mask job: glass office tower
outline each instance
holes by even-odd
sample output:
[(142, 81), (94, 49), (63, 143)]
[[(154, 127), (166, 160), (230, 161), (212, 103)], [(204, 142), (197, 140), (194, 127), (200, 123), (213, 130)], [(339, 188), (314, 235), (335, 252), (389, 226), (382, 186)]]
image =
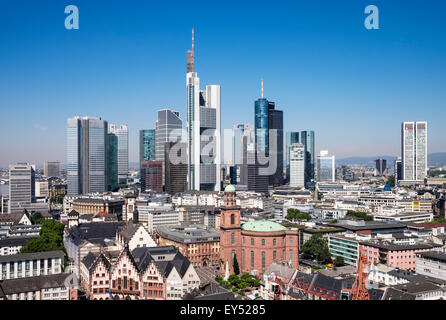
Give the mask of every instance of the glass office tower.
[(113, 124), (109, 125), (109, 132), (115, 134), (118, 138), (118, 177), (119, 183), (127, 183), (127, 181), (129, 170), (129, 160), (128, 137), (128, 128), (125, 124), (118, 127)]
[(315, 169), (315, 134), (312, 130), (310, 131), (301, 131), (300, 138), (300, 143), (304, 144), (305, 152), (305, 181), (306, 187), (314, 179)]
[(402, 141), (401, 145), (402, 151), (402, 171), (403, 180), (410, 181), (423, 181), (427, 175), (427, 122), (424, 121), (420, 122), (402, 122), (401, 135)]
[(108, 179), (107, 186), (107, 191), (115, 191), (119, 187), (118, 174), (118, 138), (115, 134), (111, 133), (108, 136), (108, 150), (107, 154), (108, 158), (108, 162), (107, 179)]
[(139, 153), (140, 163), (144, 161), (154, 161), (155, 159), (156, 142), (155, 137), (155, 130), (153, 129), (147, 129), (143, 130), (140, 130), (139, 147)]

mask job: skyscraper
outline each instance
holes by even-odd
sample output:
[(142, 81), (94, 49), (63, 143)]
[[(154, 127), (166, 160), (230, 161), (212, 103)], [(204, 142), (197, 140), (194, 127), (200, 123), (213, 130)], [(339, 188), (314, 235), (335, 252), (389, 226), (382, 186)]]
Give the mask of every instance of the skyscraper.
[(248, 155), (247, 157), (248, 144), (254, 143), (254, 128), (249, 124), (239, 124), (233, 126), (233, 150), (232, 155), (233, 169), (234, 176), (236, 177), (234, 182), (231, 183), (235, 184), (246, 185), (248, 184)]
[(297, 187), (305, 187), (305, 148), (303, 144), (298, 143), (294, 143), (290, 145), (290, 150), (289, 154), (290, 158), (290, 186)]
[(107, 152), (108, 146), (107, 139), (108, 125), (106, 121), (96, 117), (94, 118), (76, 116), (67, 120), (67, 174), (68, 194), (73, 195), (94, 192), (104, 192), (107, 188), (107, 178), (106, 174), (108, 169)]
[(107, 156), (108, 160), (107, 171), (107, 191), (115, 191), (119, 187), (118, 172), (118, 139), (117, 135), (113, 133), (108, 133), (108, 141)]
[(156, 128), (155, 135), (156, 139), (155, 156), (155, 160), (164, 162), (165, 152), (164, 153), (165, 142), (177, 142), (181, 141), (182, 136), (182, 121), (179, 116), (179, 112), (167, 109), (163, 109), (158, 111), (158, 119), (156, 122)]
[(384, 159), (380, 159), (382, 158), (375, 160), (375, 175), (379, 176), (383, 176), (385, 174), (387, 167), (387, 161)]
[(295, 143), (299, 143), (299, 132), (287, 132), (286, 137), (286, 182), (290, 183), (290, 148), (291, 144)]
[(403, 180), (410, 181), (423, 181), (427, 176), (427, 122), (424, 121), (420, 122), (403, 122), (401, 135), (402, 141), (401, 145), (402, 151), (402, 161), (403, 173), (402, 171)]
[(314, 179), (315, 169), (315, 135), (314, 131), (301, 131), (300, 138), (300, 143), (304, 144), (305, 150), (305, 156), (306, 160), (305, 167), (305, 181), (306, 187)]
[(320, 182), (335, 182), (335, 176), (336, 178), (335, 169), (335, 156), (329, 156), (328, 151), (322, 150), (321, 149), (319, 157), (318, 155), (317, 158), (317, 181)]
[(262, 93), (261, 98), (257, 99), (254, 104), (255, 108), (255, 146), (254, 155), (248, 155), (250, 162), (248, 166), (248, 189), (258, 192), (264, 193), (268, 191), (268, 185), (277, 186), (283, 184), (283, 111), (275, 109), (275, 103), (270, 101), (263, 97), (263, 79), (262, 81)]
[(210, 85), (206, 86), (206, 90), (200, 90), (200, 82), (196, 72), (194, 72), (194, 39), (192, 36), (192, 50), (188, 52), (187, 56), (188, 60), (187, 67), (186, 85), (187, 89), (187, 131), (188, 153), (188, 185), (189, 189), (198, 190), (209, 190), (220, 191), (220, 171), (221, 159), (220, 140), (221, 136), (220, 129), (220, 85)]
[[(187, 144), (182, 142), (166, 142), (164, 150), (165, 150), (165, 175), (164, 173), (165, 181), (165, 192), (174, 195), (178, 193), (182, 193), (187, 190)], [(171, 159), (172, 155), (175, 159)]]
[(141, 163), (141, 169), (140, 167), (141, 175), (140, 181), (141, 185), (141, 192), (151, 191), (156, 192), (163, 192), (162, 179), (163, 174), (162, 173), (163, 167), (163, 163), (160, 161), (145, 161)]
[(9, 165), (9, 176), (10, 180), (9, 187), (9, 202), (8, 213), (19, 213), (24, 212), (25, 209), (29, 211), (32, 207), (31, 203), (35, 200), (35, 166), (27, 163), (19, 163), (18, 165)]
[(394, 171), (395, 181), (397, 182), (403, 179), (403, 172), (402, 174), (403, 169), (401, 157), (397, 157), (395, 160), (394, 167)]
[(44, 164), (44, 175), (47, 177), (60, 177), (60, 167), (61, 169), (60, 162), (58, 161), (45, 161)]
[(140, 130), (139, 147), (139, 155), (140, 163), (144, 161), (154, 161), (155, 159), (156, 142), (155, 137), (155, 130), (153, 129), (148, 129), (144, 130)]
[(129, 163), (128, 132), (128, 128), (125, 124), (118, 127), (114, 124), (110, 124), (109, 128), (109, 132), (115, 134), (118, 138), (118, 182), (126, 185), (129, 171)]

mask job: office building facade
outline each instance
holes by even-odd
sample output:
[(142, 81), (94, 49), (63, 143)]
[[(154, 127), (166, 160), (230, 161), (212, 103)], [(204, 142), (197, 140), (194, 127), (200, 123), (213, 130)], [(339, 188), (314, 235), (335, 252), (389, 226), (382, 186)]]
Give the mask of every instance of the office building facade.
[(379, 158), (381, 159), (375, 159), (375, 175), (378, 176), (383, 176), (386, 172), (387, 174), (387, 161), (384, 159)]
[(140, 167), (141, 175), (140, 179), (141, 187), (141, 192), (153, 191), (154, 192), (163, 192), (162, 175), (163, 177), (163, 163), (160, 161), (145, 161), (141, 163), (141, 169)]
[(412, 181), (423, 181), (427, 176), (427, 122), (424, 121), (420, 122), (403, 122), (401, 135), (402, 141), (401, 145), (402, 153), (403, 180)]
[(9, 165), (9, 175), (10, 179), (9, 188), (9, 198), (8, 213), (22, 213), (25, 209), (29, 211), (32, 206), (32, 203), (35, 199), (35, 166), (27, 163), (19, 163), (18, 165)]
[(299, 143), (299, 132), (287, 132), (286, 135), (286, 182), (289, 183), (290, 181), (290, 146), (295, 143)]
[[(178, 193), (182, 193), (187, 190), (187, 144), (182, 142), (167, 142), (164, 149), (165, 151), (165, 165), (164, 169), (165, 185), (165, 192), (174, 195)], [(171, 159), (172, 156), (175, 159)]]
[(303, 144), (305, 148), (305, 155), (306, 159), (305, 168), (305, 182), (306, 186), (312, 181), (314, 180), (315, 174), (315, 133), (311, 129), (307, 131), (301, 131), (300, 138), (299, 142)]
[(107, 191), (115, 191), (119, 187), (118, 170), (118, 139), (117, 134), (109, 133), (107, 142), (108, 146), (107, 151), (108, 162), (107, 171)]
[(44, 164), (44, 175), (47, 177), (60, 177), (61, 173), (61, 166), (59, 161), (45, 161)]
[(290, 163), (290, 186), (305, 188), (305, 148), (303, 144), (298, 143), (294, 143), (290, 145), (289, 157)]
[(317, 182), (335, 182), (336, 173), (335, 168), (335, 157), (334, 155), (332, 156), (327, 153), (329, 152), (325, 150), (321, 150), (319, 156), (317, 156)]
[(128, 128), (125, 124), (118, 127), (114, 124), (110, 124), (109, 128), (109, 132), (115, 134), (118, 138), (118, 182), (123, 184), (127, 183), (127, 181), (129, 170), (129, 159), (128, 136)]
[(143, 130), (140, 130), (139, 137), (139, 157), (140, 163), (144, 161), (154, 161), (155, 159), (156, 141), (155, 134), (155, 130), (153, 129), (147, 129)]
[(96, 192), (105, 192), (107, 183), (107, 156), (108, 122), (97, 117), (93, 118), (76, 116), (67, 120), (67, 180), (68, 194), (72, 195)]

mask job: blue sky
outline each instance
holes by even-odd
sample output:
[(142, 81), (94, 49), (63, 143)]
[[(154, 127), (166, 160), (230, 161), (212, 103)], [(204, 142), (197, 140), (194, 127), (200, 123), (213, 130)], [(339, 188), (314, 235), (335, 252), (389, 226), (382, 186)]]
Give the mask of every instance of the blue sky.
[[(190, 47), (191, 27), (196, 29), (196, 68), (202, 84), (220, 84), (222, 89), (222, 128), (228, 128), (237, 123), (254, 123), (254, 100), (260, 96), (260, 79), (264, 77), (265, 97), (275, 102), (278, 109), (284, 110), (284, 126), (286, 131), (311, 129), (316, 131), (316, 148), (328, 150), (339, 158), (353, 156), (398, 155), (400, 151), (400, 125), (402, 121), (427, 120), (429, 128), (429, 153), (446, 151), (444, 124), (446, 113), (446, 25), (444, 18), (446, 3), (442, 1), (353, 0), (349, 1), (250, 1), (172, 1), (100, 0), (38, 1), (4, 0), (0, 7), (0, 167), (19, 161), (28, 161), (40, 165), (45, 160), (65, 160), (66, 118), (76, 115), (100, 116), (112, 123), (128, 125), (130, 130), (130, 162), (138, 159), (138, 129), (154, 128), (158, 109), (167, 107), (179, 110), (185, 126), (185, 86), (186, 52)], [(364, 26), (364, 8), (371, 3), (379, 7), (380, 30), (367, 30)], [(80, 30), (66, 30), (64, 7), (71, 4), (78, 5), (80, 16)]]

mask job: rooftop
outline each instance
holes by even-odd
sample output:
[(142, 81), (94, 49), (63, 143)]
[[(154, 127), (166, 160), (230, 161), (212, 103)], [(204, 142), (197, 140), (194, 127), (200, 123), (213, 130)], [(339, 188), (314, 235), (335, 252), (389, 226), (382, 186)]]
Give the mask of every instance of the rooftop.
[(250, 221), (242, 224), (241, 228), (246, 231), (263, 232), (278, 232), (287, 230), (287, 228), (282, 225), (278, 223), (267, 220), (259, 220), (255, 221)]
[(157, 227), (157, 233), (163, 237), (176, 241), (186, 243), (206, 242), (211, 241), (220, 241), (220, 232), (213, 228), (200, 224), (193, 224), (183, 225), (185, 224), (177, 226), (161, 226)]

